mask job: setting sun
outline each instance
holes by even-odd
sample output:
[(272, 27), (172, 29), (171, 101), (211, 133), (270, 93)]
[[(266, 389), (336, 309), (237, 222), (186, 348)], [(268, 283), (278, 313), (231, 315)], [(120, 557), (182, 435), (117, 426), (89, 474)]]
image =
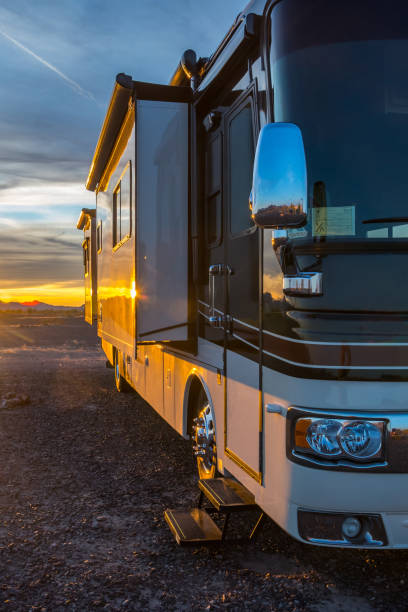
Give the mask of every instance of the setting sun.
[(35, 305), (35, 302), (43, 302), (54, 305), (73, 306), (81, 306), (84, 301), (84, 290), (82, 285), (75, 286), (68, 282), (62, 282), (60, 283), (46, 284), (34, 286), (4, 289), (0, 289), (0, 301), (7, 302), (15, 302), (26, 303), (26, 306)]

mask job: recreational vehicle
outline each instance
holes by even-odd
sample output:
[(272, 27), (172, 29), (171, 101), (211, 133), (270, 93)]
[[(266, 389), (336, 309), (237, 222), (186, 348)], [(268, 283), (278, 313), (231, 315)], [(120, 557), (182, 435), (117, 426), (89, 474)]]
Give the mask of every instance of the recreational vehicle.
[(97, 261), (96, 254), (97, 256), (96, 234), (95, 209), (83, 208), (79, 217), (76, 228), (83, 231), (82, 253), (83, 257), (85, 293), (84, 298), (84, 317), (87, 322), (92, 325), (96, 321), (97, 305), (97, 268), (96, 270)]
[[(256, 506), (296, 539), (315, 545), (369, 548), (408, 548), (408, 284), (406, 280), (408, 241), (408, 4), (402, 1), (326, 0), (250, 1), (210, 58), (198, 58), (193, 50), (185, 51), (168, 85), (140, 82), (125, 74), (118, 74), (85, 186), (96, 193), (97, 330), (120, 392), (131, 386), (181, 435), (192, 439), (201, 491), (221, 513)], [(166, 518), (179, 543), (210, 541), (224, 537), (204, 508), (167, 510)]]

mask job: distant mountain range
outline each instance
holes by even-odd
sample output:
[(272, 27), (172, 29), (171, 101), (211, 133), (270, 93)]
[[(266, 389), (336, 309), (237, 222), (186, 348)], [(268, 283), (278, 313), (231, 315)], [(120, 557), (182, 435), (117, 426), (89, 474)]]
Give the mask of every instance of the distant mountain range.
[(24, 311), (25, 310), (32, 309), (36, 311), (49, 310), (79, 310), (83, 308), (83, 306), (76, 307), (68, 306), (58, 306), (52, 305), (42, 302), (35, 300), (28, 302), (5, 302), (0, 300), (0, 311), (11, 310), (15, 311), (16, 310)]

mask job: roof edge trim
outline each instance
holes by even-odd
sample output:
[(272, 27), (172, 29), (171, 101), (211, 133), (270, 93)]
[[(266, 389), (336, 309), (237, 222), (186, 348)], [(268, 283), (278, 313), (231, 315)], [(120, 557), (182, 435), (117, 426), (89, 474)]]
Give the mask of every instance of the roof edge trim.
[(96, 214), (96, 209), (82, 208), (80, 215), (77, 222), (77, 229), (80, 230), (85, 229), (88, 224), (90, 220), (90, 219), (95, 218)]
[(102, 127), (90, 167), (86, 183), (86, 189), (90, 191), (95, 191), (103, 173), (116, 139), (118, 133), (128, 109), (129, 103), (133, 94), (133, 82), (132, 77), (123, 73), (116, 75), (116, 80), (107, 112)]

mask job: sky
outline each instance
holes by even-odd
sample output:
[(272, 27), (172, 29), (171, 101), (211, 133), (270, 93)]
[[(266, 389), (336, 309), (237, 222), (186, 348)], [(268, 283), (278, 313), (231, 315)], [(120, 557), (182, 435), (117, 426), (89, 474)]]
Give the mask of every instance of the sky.
[(167, 84), (185, 49), (193, 48), (198, 56), (210, 56), (245, 5), (245, 0), (135, 0), (122, 0), (119, 4), (108, 0), (0, 0), (0, 301), (27, 301), (35, 299), (52, 304), (79, 305), (83, 303), (82, 234), (75, 228), (81, 207), (95, 207), (95, 194), (86, 191), (84, 186), (95, 147), (113, 88), (116, 74), (124, 71), (136, 80)]

